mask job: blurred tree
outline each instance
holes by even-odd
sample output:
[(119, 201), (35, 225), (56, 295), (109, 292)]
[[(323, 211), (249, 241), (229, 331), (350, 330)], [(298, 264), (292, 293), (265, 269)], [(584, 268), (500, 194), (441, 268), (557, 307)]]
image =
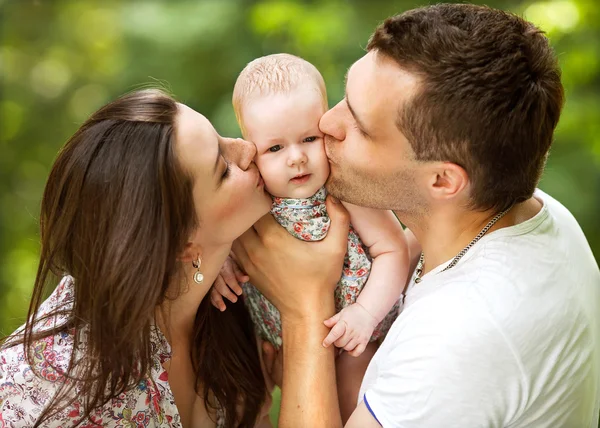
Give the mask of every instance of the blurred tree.
[[(368, 37), (378, 23), (388, 16), (427, 3), (404, 0), (323, 0), (319, 1), (231, 0), (134, 0), (128, 1), (106, 0), (0, 0), (0, 326), (0, 334), (7, 334), (23, 322), (38, 261), (38, 216), (40, 199), (49, 169), (60, 147), (90, 113), (109, 100), (127, 91), (149, 85), (166, 86), (183, 102), (206, 115), (223, 135), (239, 135), (230, 103), (232, 87), (238, 72), (254, 57), (284, 51), (297, 54), (312, 62), (322, 71), (328, 87), (330, 104), (337, 103), (344, 94), (343, 81), (346, 70), (362, 53)], [(600, 253), (600, 223), (594, 218), (600, 209), (600, 8), (595, 2), (582, 0), (531, 1), (489, 0), (485, 4), (522, 14), (547, 32), (560, 58), (567, 101), (541, 187), (565, 204), (580, 222), (598, 259)]]

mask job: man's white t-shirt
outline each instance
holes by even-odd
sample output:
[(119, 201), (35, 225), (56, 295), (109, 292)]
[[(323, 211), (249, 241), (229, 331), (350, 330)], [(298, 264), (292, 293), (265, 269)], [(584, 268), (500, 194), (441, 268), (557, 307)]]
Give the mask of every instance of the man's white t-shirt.
[(458, 427), (536, 427), (597, 428), (600, 398), (600, 271), (582, 230), (567, 209), (551, 197), (538, 190), (535, 195), (543, 204), (542, 211), (526, 222), (489, 233), (471, 248), (456, 266), (444, 272), (445, 264), (424, 275), (420, 284), (410, 283), (405, 298), (404, 307), (366, 371), (359, 397), (383, 427), (422, 428)]

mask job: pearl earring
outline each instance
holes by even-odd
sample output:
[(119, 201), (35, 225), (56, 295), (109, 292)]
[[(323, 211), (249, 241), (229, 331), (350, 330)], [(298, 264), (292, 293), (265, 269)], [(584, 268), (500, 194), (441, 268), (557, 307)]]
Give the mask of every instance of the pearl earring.
[(201, 260), (200, 256), (198, 256), (198, 259), (192, 262), (193, 267), (197, 269), (193, 276), (194, 281), (199, 284), (203, 284), (202, 283), (204, 279), (204, 275), (200, 272)]

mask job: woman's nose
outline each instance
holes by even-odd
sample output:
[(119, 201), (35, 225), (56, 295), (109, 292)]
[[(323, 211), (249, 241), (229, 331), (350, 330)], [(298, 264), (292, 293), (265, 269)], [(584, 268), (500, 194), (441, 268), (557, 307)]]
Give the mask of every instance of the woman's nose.
[(302, 165), (306, 163), (308, 159), (304, 150), (300, 147), (296, 146), (292, 146), (289, 151), (288, 162), (288, 166), (292, 167)]
[(320, 120), (319, 125), (320, 130), (327, 136), (328, 135), (332, 137), (336, 140), (341, 141), (345, 139), (345, 134), (343, 124), (343, 119), (341, 112), (345, 100), (342, 100), (336, 105), (332, 108), (323, 114)]
[(223, 138), (223, 150), (226, 158), (230, 161), (234, 162), (241, 170), (247, 170), (254, 158), (256, 153), (256, 148), (254, 144), (240, 138)]

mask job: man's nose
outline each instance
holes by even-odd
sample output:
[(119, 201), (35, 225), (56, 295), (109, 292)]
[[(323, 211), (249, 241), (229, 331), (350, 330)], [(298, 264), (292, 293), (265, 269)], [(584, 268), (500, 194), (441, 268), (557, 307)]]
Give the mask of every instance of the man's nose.
[(255, 145), (241, 138), (223, 138), (223, 149), (225, 156), (228, 160), (234, 162), (241, 170), (247, 170), (249, 166), (252, 162), (256, 154), (256, 149)]
[(344, 132), (342, 116), (340, 115), (341, 111), (341, 105), (346, 101), (342, 100), (336, 105), (332, 108), (323, 114), (320, 120), (319, 125), (320, 130), (324, 133), (327, 140), (327, 136), (331, 136), (336, 140), (340, 141), (345, 139), (345, 132)]

